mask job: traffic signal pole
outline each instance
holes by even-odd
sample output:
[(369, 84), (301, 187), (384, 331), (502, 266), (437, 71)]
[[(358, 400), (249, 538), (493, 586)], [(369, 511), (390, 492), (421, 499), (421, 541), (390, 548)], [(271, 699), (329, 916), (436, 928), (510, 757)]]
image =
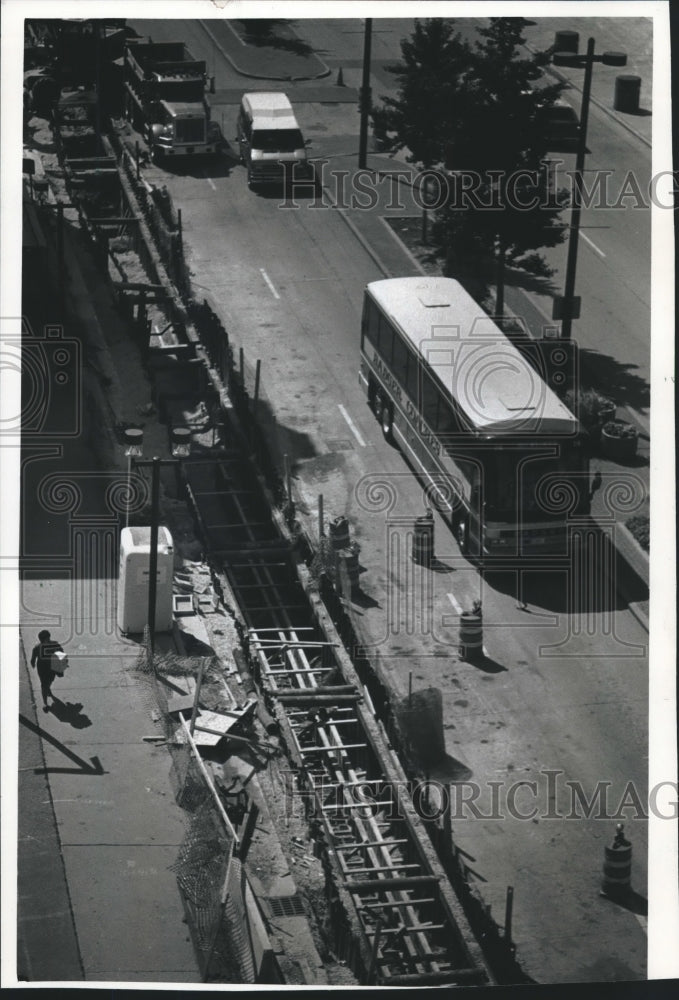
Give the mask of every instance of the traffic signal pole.
[(367, 152), (368, 117), (371, 105), (370, 73), (371, 49), (372, 18), (365, 18), (363, 66), (362, 86), (360, 96), (360, 121), (358, 166), (361, 170), (366, 168)]

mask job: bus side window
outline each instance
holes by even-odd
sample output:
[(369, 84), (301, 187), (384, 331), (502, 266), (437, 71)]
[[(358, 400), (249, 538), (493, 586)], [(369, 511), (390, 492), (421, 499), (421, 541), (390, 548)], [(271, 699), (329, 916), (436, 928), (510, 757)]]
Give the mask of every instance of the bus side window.
[(369, 301), (366, 299), (364, 303), (361, 320), (361, 348), (364, 349), (365, 341), (372, 342), (373, 338), (370, 336), (369, 323)]
[(419, 402), (418, 396), (419, 386), (419, 377), (420, 365), (417, 356), (412, 351), (408, 351), (408, 362), (405, 388), (407, 393), (412, 400)]
[(450, 404), (439, 394), (439, 400), (437, 426), (437, 430), (441, 433), (452, 433), (459, 432), (460, 428), (458, 422)]
[(390, 366), (392, 362), (392, 356), (394, 336), (394, 332), (390, 324), (380, 314), (378, 318), (379, 328), (379, 333), (377, 346), (379, 351), (385, 362)]
[(425, 422), (434, 430), (437, 428), (437, 412), (439, 395), (436, 387), (428, 374), (423, 371), (421, 384), (422, 388), (422, 398), (418, 400), (420, 411)]
[(398, 383), (405, 388), (406, 384), (408, 361), (408, 351), (406, 346), (399, 336), (394, 336), (394, 346), (392, 364), (392, 372)]

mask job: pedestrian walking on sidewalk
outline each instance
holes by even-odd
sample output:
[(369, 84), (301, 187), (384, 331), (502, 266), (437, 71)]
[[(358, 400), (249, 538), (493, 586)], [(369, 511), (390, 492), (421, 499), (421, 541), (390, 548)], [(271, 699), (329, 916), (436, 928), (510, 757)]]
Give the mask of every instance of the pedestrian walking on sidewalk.
[(591, 503), (596, 492), (601, 488), (602, 482), (602, 475), (600, 471), (601, 470), (597, 470), (592, 480), (590, 485), (589, 496), (589, 502)]
[(54, 699), (51, 689), (54, 678), (59, 675), (53, 670), (53, 654), (57, 652), (64, 652), (62, 646), (56, 641), (51, 639), (51, 633), (47, 630), (42, 630), (38, 635), (39, 642), (33, 648), (31, 656), (31, 666), (36, 668), (40, 680), (43, 703), (43, 711), (49, 712), (48, 698)]

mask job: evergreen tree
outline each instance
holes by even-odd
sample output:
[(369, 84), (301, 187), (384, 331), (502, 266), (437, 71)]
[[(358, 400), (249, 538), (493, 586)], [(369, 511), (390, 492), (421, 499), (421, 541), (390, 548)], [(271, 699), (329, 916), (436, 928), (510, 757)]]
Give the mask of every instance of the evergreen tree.
[(403, 61), (387, 68), (398, 78), (400, 89), (398, 98), (383, 97), (384, 106), (372, 109), (373, 131), (387, 148), (393, 150), (408, 149), (407, 160), (428, 167), (443, 166), (447, 139), (453, 132), (462, 111), (461, 102), (465, 75), (471, 63), (471, 49), (455, 31), (451, 20), (429, 19), (422, 21), (416, 20), (412, 38), (400, 41)]
[(492, 18), (488, 27), (479, 29), (480, 40), (471, 48), (453, 33), (451, 23), (432, 20), (417, 25), (412, 40), (402, 42), (404, 61), (396, 70), (401, 86), (398, 100), (385, 100), (385, 107), (373, 117), (386, 136), (392, 131), (391, 148), (409, 148), (411, 162), (450, 170), (447, 202), (439, 207), (434, 236), (446, 260), (445, 272), (459, 278), (476, 297), (484, 298), (494, 269), (501, 313), (505, 263), (542, 277), (551, 273), (537, 249), (561, 243), (565, 230), (558, 218), (567, 201), (565, 193), (550, 193), (544, 163), (547, 152), (545, 116), (563, 88), (563, 84), (541, 85), (542, 70), (549, 57), (546, 52), (523, 57), (518, 49), (525, 42), (522, 32), (528, 22), (521, 18)]

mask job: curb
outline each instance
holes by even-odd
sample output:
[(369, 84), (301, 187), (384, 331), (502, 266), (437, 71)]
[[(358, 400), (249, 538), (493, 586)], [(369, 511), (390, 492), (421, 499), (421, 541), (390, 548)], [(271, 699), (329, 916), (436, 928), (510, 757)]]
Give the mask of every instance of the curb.
[[(628, 551), (627, 555), (622, 550), (618, 544), (615, 549), (619, 556), (625, 560), (631, 568), (642, 580), (648, 589), (649, 585), (649, 556), (636, 540), (624, 523), (620, 522), (617, 526), (617, 532), (625, 541)], [(619, 593), (627, 602), (628, 608), (647, 633), (650, 631), (649, 622), (649, 617), (645, 609), (636, 602), (629, 601), (624, 586), (619, 588)]]
[[(296, 82), (321, 79), (331, 75), (332, 71), (322, 59), (316, 55), (314, 56), (324, 68), (321, 73), (310, 76), (279, 76), (265, 75), (249, 72), (241, 69), (217, 39), (208, 26), (208, 22), (203, 19), (198, 19), (198, 22), (203, 28), (209, 36), (212, 42), (226, 60), (237, 73), (246, 78), (282, 82)], [(227, 20), (226, 23), (230, 31), (234, 32)]]

